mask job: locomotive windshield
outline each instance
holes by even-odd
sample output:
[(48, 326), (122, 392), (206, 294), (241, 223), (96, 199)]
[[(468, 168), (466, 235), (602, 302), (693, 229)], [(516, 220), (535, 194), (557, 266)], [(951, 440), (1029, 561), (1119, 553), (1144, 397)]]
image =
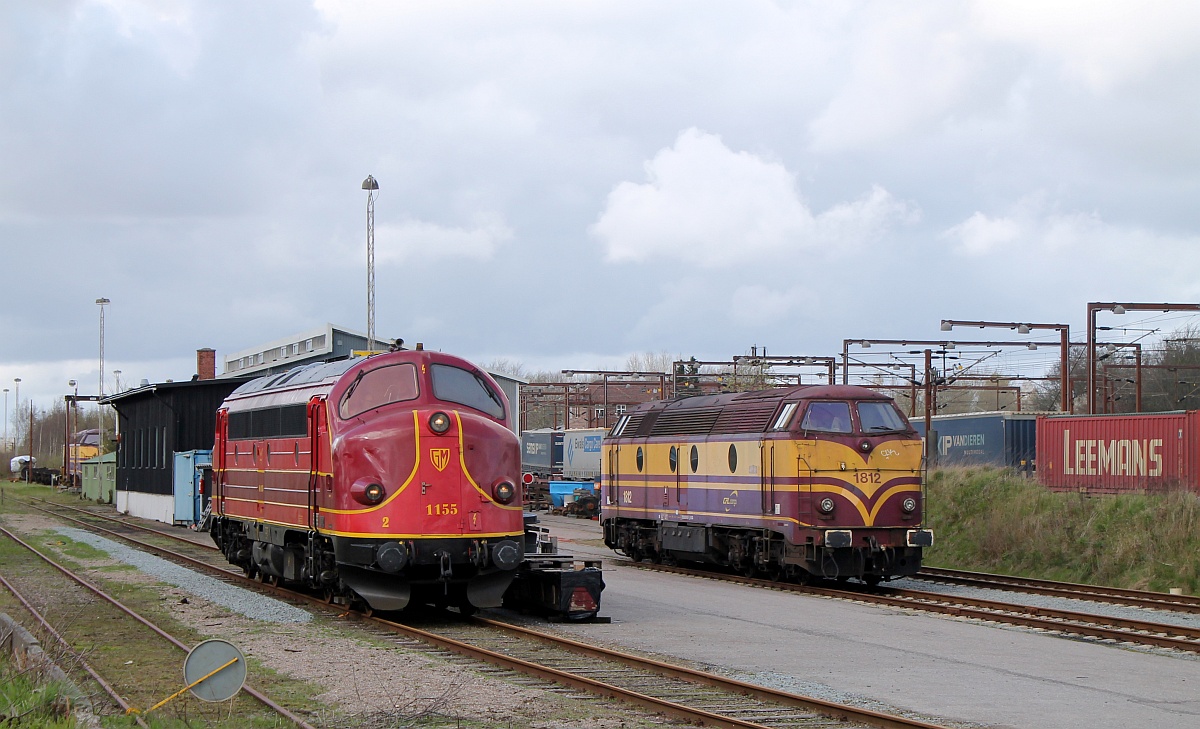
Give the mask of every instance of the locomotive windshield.
[(481, 375), (453, 366), (433, 363), (431, 370), (434, 395), (440, 400), (462, 404), (480, 411), (497, 419), (503, 419), (505, 412), (502, 398)]
[(416, 369), (410, 362), (360, 371), (342, 397), (338, 409), (339, 416), (344, 420), (387, 404), (415, 399), (419, 394)]
[(866, 433), (892, 431), (906, 431), (908, 427), (903, 418), (891, 402), (860, 402), (857, 407), (862, 430)]
[(843, 402), (823, 402), (817, 401), (809, 404), (801, 424), (801, 429), (834, 433), (851, 433), (851, 424), (849, 403)]

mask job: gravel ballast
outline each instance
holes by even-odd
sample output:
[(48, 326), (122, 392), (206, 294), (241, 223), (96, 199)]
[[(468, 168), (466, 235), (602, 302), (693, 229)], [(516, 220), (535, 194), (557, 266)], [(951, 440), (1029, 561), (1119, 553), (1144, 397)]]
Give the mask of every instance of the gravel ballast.
[(183, 590), (191, 594), (208, 600), (251, 619), (276, 623), (304, 623), (313, 620), (310, 613), (273, 598), (267, 597), (198, 573), (152, 555), (133, 549), (83, 530), (67, 527), (59, 527), (55, 531), (71, 540), (87, 544), (126, 564), (136, 567), (139, 571)]

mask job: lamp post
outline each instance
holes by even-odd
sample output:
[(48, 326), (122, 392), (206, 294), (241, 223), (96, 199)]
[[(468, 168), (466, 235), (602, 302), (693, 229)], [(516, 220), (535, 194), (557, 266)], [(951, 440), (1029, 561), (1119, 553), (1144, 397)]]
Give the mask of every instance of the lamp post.
[(110, 299), (102, 297), (94, 301), (100, 307), (99, 330), (99, 387), (98, 418), (99, 440), (98, 453), (103, 453), (104, 443), (104, 414), (102, 401), (104, 396), (104, 364), (105, 306), (111, 303)]
[(1200, 304), (1141, 303), (1090, 302), (1087, 305), (1087, 337), (1086, 352), (1088, 413), (1096, 414), (1095, 398), (1096, 390), (1096, 316), (1099, 311), (1108, 311), (1119, 316), (1129, 311), (1200, 311)]
[(374, 177), (369, 174), (360, 187), (367, 192), (366, 222), (367, 226), (367, 328), (367, 348), (369, 352), (374, 351), (375, 339), (375, 288), (374, 265), (374, 202), (379, 186)]
[(73, 448), (72, 437), (77, 430), (77, 415), (76, 411), (78, 394), (77, 381), (72, 379), (68, 381), (68, 386), (74, 388), (74, 394), (65, 397), (67, 407), (65, 413), (64, 454), (64, 476), (70, 486), (75, 486), (76, 460), (78, 453), (78, 447)]
[(1071, 392), (1069, 365), (1069, 324), (1059, 324), (954, 320), (942, 319), (941, 324), (941, 331), (951, 331), (954, 326), (973, 326), (981, 328), (1007, 328), (1015, 331), (1020, 334), (1029, 334), (1034, 329), (1060, 331), (1060, 369), (1060, 388), (1061, 392), (1060, 405), (1061, 410), (1068, 413), (1073, 411)]
[[(21, 411), (19, 393), (19, 386), (22, 379), (18, 377), (14, 379), (15, 386), (14, 403), (14, 413), (19, 414)], [(16, 418), (17, 424), (14, 431), (14, 435), (13, 439), (14, 443), (14, 452), (19, 450), (17, 443), (20, 439), (20, 418), (18, 414)]]
[(8, 450), (8, 396), (9, 388), (3, 388), (4, 398), (4, 448)]

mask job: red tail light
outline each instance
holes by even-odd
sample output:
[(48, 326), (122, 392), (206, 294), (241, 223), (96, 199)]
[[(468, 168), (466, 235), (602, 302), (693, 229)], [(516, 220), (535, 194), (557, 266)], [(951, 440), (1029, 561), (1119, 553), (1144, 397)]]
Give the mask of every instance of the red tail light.
[(569, 607), (569, 612), (592, 612), (597, 610), (597, 605), (591, 594), (586, 587), (577, 587), (573, 590)]

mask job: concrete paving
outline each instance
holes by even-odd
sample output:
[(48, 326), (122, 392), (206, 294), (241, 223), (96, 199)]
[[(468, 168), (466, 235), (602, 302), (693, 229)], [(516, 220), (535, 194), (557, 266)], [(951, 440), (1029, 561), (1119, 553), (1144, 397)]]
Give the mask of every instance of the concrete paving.
[(596, 543), (602, 536), (597, 522), (560, 517), (543, 517), (543, 523), (559, 536), (561, 548), (581, 556), (606, 556), (602, 615), (610, 616), (613, 623), (563, 627), (571, 633), (604, 642), (753, 674), (757, 680), (801, 693), (911, 711), (933, 721), (1026, 729), (1093, 729), (1097, 727), (1200, 727), (1200, 659), (1190, 655), (1154, 653), (1003, 626), (645, 571), (610, 563), (616, 555)]

